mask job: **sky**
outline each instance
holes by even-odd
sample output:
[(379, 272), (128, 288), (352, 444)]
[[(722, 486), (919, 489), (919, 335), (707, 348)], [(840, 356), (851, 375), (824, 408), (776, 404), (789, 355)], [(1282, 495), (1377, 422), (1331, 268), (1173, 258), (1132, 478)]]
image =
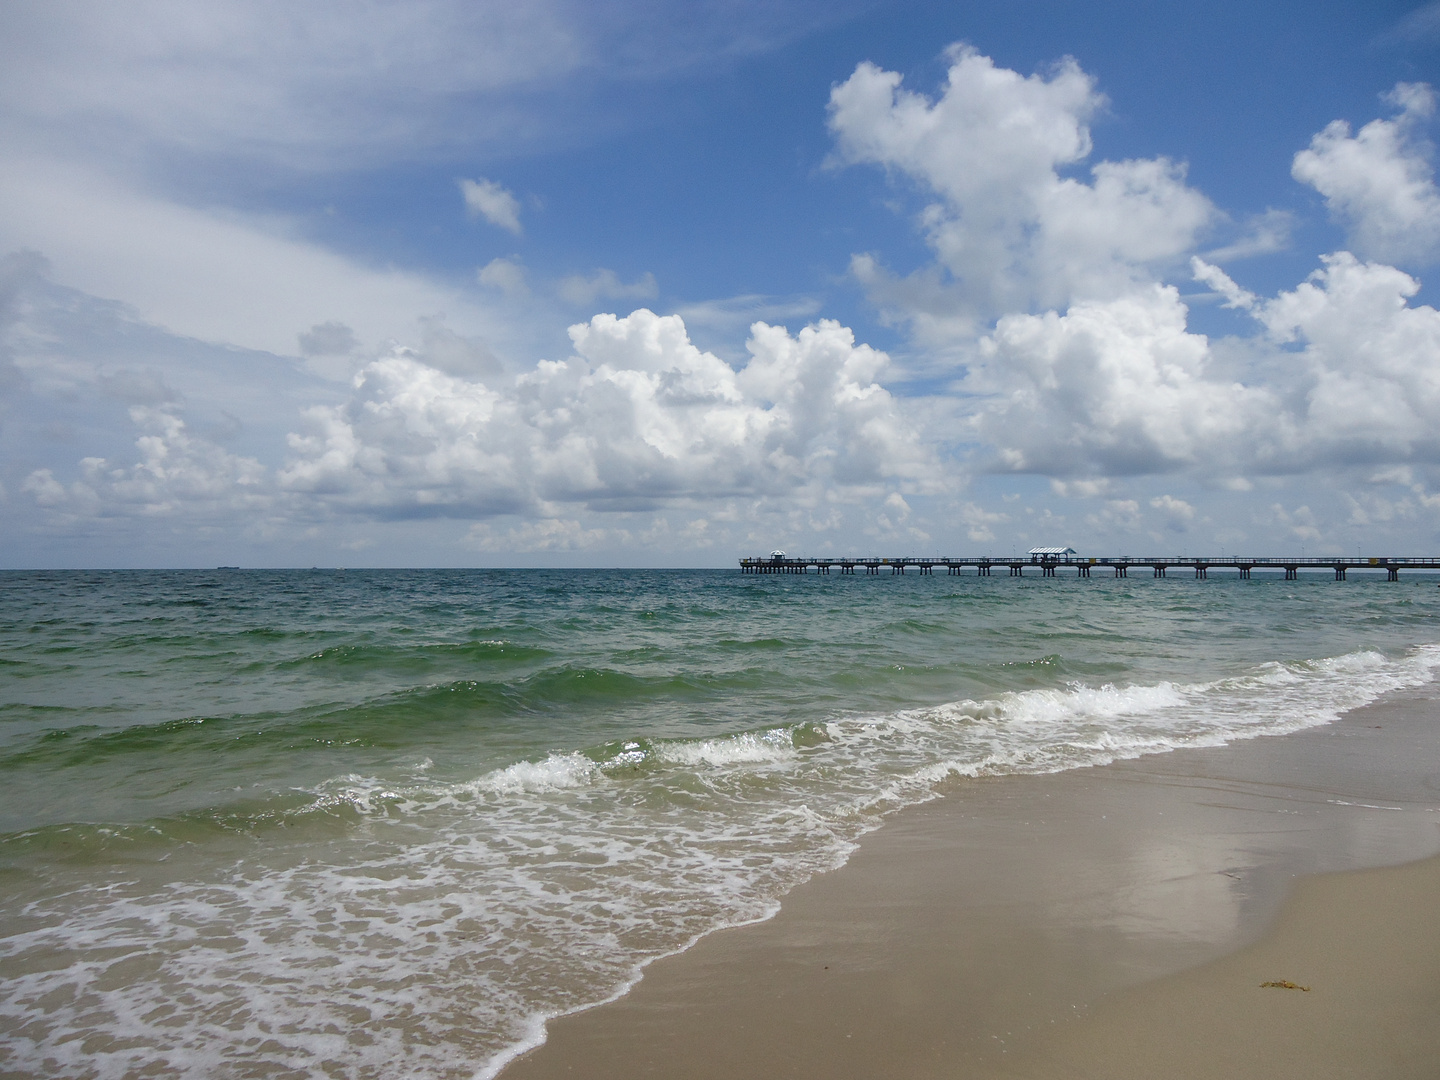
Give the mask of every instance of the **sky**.
[(927, 1), (373, 0), (362, 2), (0, 0), (0, 567), (374, 566), (725, 566), (757, 554), (1002, 555), (1052, 543), (1095, 555), (1440, 554), (1440, 192), (1435, 179), (1440, 3)]

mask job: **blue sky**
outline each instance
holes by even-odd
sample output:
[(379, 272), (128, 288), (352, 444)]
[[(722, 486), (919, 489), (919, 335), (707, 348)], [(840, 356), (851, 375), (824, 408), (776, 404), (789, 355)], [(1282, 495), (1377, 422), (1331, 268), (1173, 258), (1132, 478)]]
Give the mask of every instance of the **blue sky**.
[(724, 565), (753, 552), (999, 553), (1055, 542), (1098, 553), (1436, 551), (1440, 541), (1440, 205), (1433, 172), (1440, 4), (690, 3), (428, 3), (362, 5), (10, 3), (0, 57), (0, 529), (5, 565)]

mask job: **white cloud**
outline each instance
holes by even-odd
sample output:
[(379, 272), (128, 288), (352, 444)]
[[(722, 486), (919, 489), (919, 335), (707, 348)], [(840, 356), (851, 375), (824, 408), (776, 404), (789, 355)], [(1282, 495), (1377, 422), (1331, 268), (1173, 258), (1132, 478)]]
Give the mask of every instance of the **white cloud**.
[(589, 277), (574, 275), (562, 278), (558, 285), (557, 290), (562, 298), (569, 303), (578, 307), (587, 307), (599, 300), (635, 300), (654, 299), (658, 294), (658, 286), (652, 273), (646, 272), (633, 282), (627, 284), (621, 281), (615, 271), (605, 268), (599, 268)]
[[(918, 219), (935, 261), (901, 278), (871, 252), (852, 255), (851, 270), (888, 319), (907, 323), (925, 352), (959, 366), (957, 413), (980, 468), (1048, 475), (1056, 495), (1094, 496), (1110, 491), (1114, 477), (1187, 474), (1213, 489), (1247, 492), (1258, 478), (1400, 463), (1440, 464), (1440, 312), (1410, 302), (1419, 284), (1399, 270), (1336, 252), (1300, 287), (1267, 299), (1241, 286), (1214, 263), (1280, 250), (1290, 242), (1291, 215), (1273, 209), (1248, 220), (1232, 242), (1190, 261), (1192, 274), (1225, 302), (1257, 320), (1256, 333), (1215, 342), (1191, 330), (1178, 290), (1161, 283), (1209, 227), (1227, 222), (1202, 195), (1186, 185), (1183, 168), (1163, 158), (1095, 163), (1087, 181), (1069, 174), (1091, 154), (1089, 124), (1107, 103), (1072, 59), (1026, 78), (967, 48), (957, 48), (941, 91), (932, 98), (904, 89), (900, 75), (864, 63), (831, 93), (830, 118), (837, 162), (878, 164), (932, 197)], [(1440, 205), (1418, 126), (1434, 107), (1429, 87), (1402, 84), (1391, 96), (1402, 115), (1367, 125), (1355, 138), (1337, 121), (1296, 158), (1295, 175), (1321, 189), (1361, 250), (1413, 258), (1440, 250)], [(1139, 528), (1142, 512), (1136, 499), (1113, 499), (1089, 524), (1104, 530)], [(1164, 494), (1149, 503), (1171, 530), (1190, 528), (1199, 517), (1189, 502)], [(1272, 514), (1268, 523), (1291, 532), (1319, 527), (1303, 515), (1283, 523)]]
[[(837, 324), (823, 321), (796, 334), (758, 322), (752, 330), (748, 363), (738, 369), (693, 346), (682, 320), (641, 310), (623, 318), (603, 314), (571, 329), (575, 355), (509, 376), (484, 346), (432, 320), (413, 349), (397, 348), (364, 366), (344, 403), (309, 407), (305, 432), (291, 436), (290, 459), (228, 450), (195, 431), (162, 374), (122, 366), (82, 369), (43, 341), (56, 328), (33, 317), (7, 340), (41, 342), (46, 360), (18, 351), (21, 377), (70, 395), (76, 386), (135, 403), (128, 416), (145, 430), (133, 453), (91, 454), (72, 475), (49, 463), (14, 476), (28, 502), (69, 518), (168, 515), (193, 520), (261, 509), (296, 523), (335, 511), (382, 518), (519, 516), (516, 526), (478, 531), (466, 542), (488, 551), (525, 539), (564, 552), (624, 547), (614, 529), (584, 518), (585, 513), (707, 508), (715, 521), (738, 500), (800, 514), (788, 528), (822, 533), (840, 526), (836, 505), (866, 505), (881, 535), (915, 538), (935, 531), (913, 511), (909, 492), (953, 490), (954, 474), (931, 455), (947, 422), (932, 403), (897, 400), (879, 384), (887, 361)], [(1244, 488), (1245, 477), (1360, 465), (1376, 471), (1440, 463), (1440, 312), (1407, 303), (1418, 284), (1402, 272), (1340, 253), (1300, 287), (1266, 300), (1244, 291), (1218, 269), (1198, 264), (1215, 285), (1243, 293), (1265, 336), (1244, 347), (1264, 378), (1240, 378), (1232, 359), (1185, 325), (1186, 311), (1174, 288), (1150, 285), (1118, 299), (1074, 304), (1064, 313), (1006, 316), (985, 342), (967, 380), (958, 414), (976, 445), (994, 449), (994, 468), (1049, 474), (1057, 495), (1091, 497), (1110, 493), (1113, 476), (1185, 472), (1220, 487)], [(1005, 516), (968, 503), (957, 512), (960, 527), (975, 543), (993, 539)], [(1140, 520), (1132, 499), (1116, 498), (1091, 524), (1110, 531)], [(1148, 503), (1174, 528), (1194, 520), (1184, 501), (1167, 494)], [(549, 538), (525, 533), (526, 519), (551, 523)], [(322, 327), (324, 344), (344, 343), (344, 326)]]
[(993, 542), (996, 538), (995, 527), (1010, 522), (1009, 516), (1002, 512), (990, 511), (972, 502), (967, 502), (960, 509), (960, 521), (969, 540), (976, 543)]
[(520, 205), (514, 194), (499, 183), (482, 177), (477, 180), (463, 179), (458, 181), (468, 213), (473, 217), (478, 216), (496, 226), (507, 230), (519, 236), (523, 231), (519, 216)]
[(1281, 251), (1289, 247), (1295, 218), (1290, 212), (1273, 208), (1253, 216), (1244, 223), (1239, 236), (1230, 243), (1205, 253), (1206, 260), (1218, 263), (1240, 260)]
[[(865, 63), (831, 94), (831, 124), (841, 161), (879, 163), (939, 197), (920, 217), (937, 261), (904, 278), (893, 277), (872, 254), (852, 257), (852, 272), (893, 316), (908, 320), (923, 343), (965, 364), (957, 389), (973, 443), (992, 469), (1045, 474), (1059, 483), (1059, 494), (1103, 491), (1110, 477), (1188, 473), (1224, 489), (1245, 490), (1251, 479), (1366, 464), (1440, 461), (1440, 326), (1440, 312), (1408, 303), (1419, 284), (1399, 270), (1337, 252), (1301, 287), (1266, 300), (1241, 286), (1212, 262), (1191, 258), (1192, 275), (1259, 323), (1256, 335), (1218, 343), (1192, 331), (1177, 289), (1157, 282), (1217, 215), (1206, 198), (1185, 186), (1181, 169), (1162, 159), (1098, 163), (1088, 184), (1061, 174), (1090, 153), (1088, 121), (1105, 104), (1088, 76), (1069, 59), (1045, 75), (1021, 76), (968, 49), (958, 49), (942, 91), (934, 100), (903, 89), (900, 76)], [(1424, 231), (1433, 190), (1409, 128), (1433, 103), (1428, 87), (1401, 86), (1393, 96), (1405, 115), (1367, 126), (1356, 140), (1333, 125), (1297, 161), (1297, 171), (1330, 193), (1366, 236), (1380, 237), (1386, 220), (1402, 221), (1412, 242)], [(1234, 260), (1286, 244), (1290, 217), (1271, 211), (1252, 220), (1241, 238), (1211, 255)], [(1190, 519), (1177, 503), (1154, 503), (1174, 528)]]
[(1184, 500), (1176, 498), (1168, 494), (1164, 494), (1150, 500), (1151, 507), (1159, 510), (1166, 515), (1186, 521), (1192, 520), (1195, 515), (1195, 508)]
[(1056, 476), (1133, 475), (1214, 466), (1207, 458), (1219, 452), (1227, 465), (1244, 452), (1244, 446), (1276, 424), (1276, 408), (1266, 392), (1211, 378), (1208, 341), (1186, 329), (1186, 309), (1173, 287), (1152, 285), (1115, 300), (1075, 304), (1064, 314), (1006, 315), (984, 341), (968, 386), (993, 396), (976, 417), (980, 436), (998, 449), (1001, 467)]
[(1374, 40), (1373, 45), (1392, 47), (1416, 44), (1426, 44), (1440, 37), (1440, 2), (1431, 2), (1409, 12)]
[[(290, 170), (351, 169), (408, 160), (576, 141), (617, 125), (592, 107), (595, 79), (613, 82), (661, 78), (692, 68), (732, 64), (844, 16), (855, 4), (799, 0), (782, 6), (745, 0), (667, 8), (660, 18), (651, 4), (598, 4), (584, 0), (414, 0), (357, 4), (323, 0), (298, 5), (274, 0), (208, 0), (202, 5), (175, 4), (172, 0), (71, 0), (63, 4), (20, 1), (5, 5), (5, 33), (0, 36), (0, 98), (8, 115), (4, 135), (66, 154), (104, 154), (130, 164), (139, 152), (257, 162)], [(583, 77), (588, 93), (574, 92)]]
[(771, 296), (760, 294), (744, 294), (684, 304), (673, 309), (673, 313), (682, 317), (693, 338), (703, 339), (703, 346), (733, 364), (745, 363), (746, 354), (740, 346), (745, 330), (757, 321), (777, 325), (805, 324), (814, 321), (824, 306), (817, 298), (808, 296)]
[(1291, 174), (1323, 194), (1333, 215), (1349, 226), (1349, 243), (1362, 257), (1425, 265), (1440, 259), (1440, 194), (1428, 156), (1429, 148), (1417, 134), (1421, 123), (1435, 112), (1435, 94), (1428, 85), (1399, 83), (1385, 99), (1401, 110), (1396, 119), (1370, 121), (1354, 136), (1345, 120), (1335, 120), (1313, 138), (1309, 148), (1295, 155)]
[[(1185, 168), (1164, 158), (1097, 163), (1090, 184), (1059, 172), (1084, 160), (1092, 150), (1088, 121), (1106, 104), (1089, 76), (1067, 57), (1047, 75), (1022, 76), (967, 48), (955, 48), (943, 90), (935, 101), (902, 88), (900, 75), (863, 62), (830, 96), (830, 121), (840, 162), (877, 164), (910, 178), (940, 199), (924, 209), (919, 219), (944, 274), (928, 271), (889, 285), (887, 301), (922, 325), (940, 313), (939, 328), (953, 332), (968, 317), (983, 322), (1003, 311), (1113, 297), (1189, 250), (1215, 213), (1207, 198), (1185, 185)], [(883, 273), (873, 259), (854, 268), (863, 280), (882, 285)]]
[(776, 323), (796, 319), (804, 321), (814, 320), (823, 306), (817, 298), (807, 296), (779, 297), (757, 294), (743, 294), (737, 296), (685, 304), (674, 311), (685, 320), (688, 327), (700, 326), (725, 330), (743, 329), (756, 321)]
[(875, 381), (887, 360), (834, 322), (821, 322), (794, 335), (758, 322), (749, 341), (750, 361), (740, 372), (691, 344), (681, 319), (640, 310), (624, 318), (603, 314), (570, 329), (576, 353), (564, 362), (544, 361), (517, 379), (486, 382), (444, 374), (411, 349), (400, 349), (363, 369), (349, 403), (309, 410), (310, 433), (292, 436), (293, 458), (280, 473), (281, 485), (335, 508), (385, 516), (539, 514), (546, 504), (581, 504), (597, 510), (646, 509), (677, 501), (786, 494), (808, 488), (870, 492), (904, 481), (924, 482), (927, 456), (896, 400)]
[(1166, 528), (1173, 532), (1186, 532), (1196, 516), (1196, 509), (1186, 501), (1167, 494), (1150, 499), (1148, 504), (1160, 513), (1164, 520)]
[[(1295, 289), (1265, 300), (1243, 289), (1219, 269), (1196, 259), (1196, 276), (1256, 318), (1264, 335), (1246, 342), (1230, 342), (1223, 353), (1186, 325), (1187, 311), (1174, 287), (1151, 285), (1114, 300), (1076, 304), (1063, 314), (1004, 316), (982, 346), (964, 388), (984, 397), (974, 419), (976, 434), (996, 450), (995, 468), (1086, 480), (1096, 477), (1190, 472), (1239, 490), (1246, 476), (1290, 474), (1331, 467), (1413, 462), (1440, 463), (1440, 310), (1408, 304), (1419, 284), (1401, 271), (1341, 252), (1324, 258), (1322, 268)], [(1069, 494), (1076, 481), (1064, 478), (1061, 493)], [(1237, 369), (1236, 355), (1249, 363)]]
[(1140, 507), (1137, 501), (1132, 499), (1120, 500), (1107, 500), (1100, 511), (1087, 516), (1087, 521), (1092, 527), (1108, 532), (1122, 531), (1132, 532), (1139, 528), (1141, 521)]
[(1055, 167), (1084, 159), (1092, 146), (1086, 122), (1105, 102), (1073, 59), (1062, 60), (1049, 79), (1039, 75), (1023, 77), (968, 48), (953, 49), (945, 88), (938, 102), (901, 88), (902, 76), (862, 61), (848, 80), (832, 89), (829, 118), (844, 161), (872, 162), (904, 170), (959, 205), (978, 203), (999, 204), (992, 213), (1005, 213), (1005, 203), (1012, 202), (1011, 215), (1022, 216), (1051, 186)]
[(889, 510), (895, 514), (898, 520), (903, 521), (910, 516), (911, 507), (899, 491), (889, 493), (884, 500), (883, 505)]
[[(141, 142), (195, 152), (266, 158), (294, 166), (347, 165), (464, 141), (509, 129), (521, 119), (493, 96), (539, 79), (558, 79), (592, 62), (586, 45), (574, 31), (565, 4), (544, 0), (523, 4), (422, 0), (412, 3), (363, 5), (212, 2), (196, 9), (156, 0), (138, 0), (122, 10), (100, 0), (71, 3), (10, 5), (0, 58), (0, 87), (10, 111), (53, 142), (59, 133), (113, 147)], [(457, 103), (489, 97), (495, 107), (472, 111), (464, 130), (454, 126)]]
[(1295, 360), (1305, 373), (1307, 436), (1312, 460), (1319, 455), (1346, 463), (1375, 462), (1440, 461), (1440, 311), (1427, 305), (1411, 306), (1406, 302), (1419, 290), (1419, 282), (1393, 267), (1361, 262), (1347, 252), (1324, 257), (1324, 266), (1306, 282), (1257, 308), (1257, 315), (1276, 342), (1305, 342), (1304, 350)]
[(307, 356), (344, 356), (352, 353), (359, 348), (359, 343), (350, 327), (340, 322), (330, 321), (315, 326), (298, 336), (298, 343), (303, 354)]
[(443, 312), (461, 331), (503, 338), (512, 333), (503, 319), (457, 288), (407, 271), (368, 267), (297, 236), (290, 222), (198, 210), (127, 190), (98, 174), (12, 156), (0, 158), (0, 250), (34, 249), (53, 263), (55, 279), (95, 296), (119, 300), (134, 307), (146, 321), (166, 327), (178, 335), (287, 355), (294, 353), (299, 335), (327, 322), (344, 323), (367, 345), (412, 337), (419, 317)]
[(585, 551), (631, 542), (632, 538), (626, 530), (587, 528), (576, 519), (543, 518), (533, 521), (523, 522), (501, 531), (490, 522), (477, 522), (467, 531), (463, 544), (475, 550), (485, 552), (562, 552)]
[(171, 409), (138, 407), (129, 410), (133, 422), (147, 432), (135, 441), (140, 459), (133, 464), (116, 464), (96, 456), (81, 460), (81, 477), (67, 486), (58, 481), (50, 469), (34, 470), (21, 486), (42, 506), (62, 514), (87, 517), (127, 515), (166, 515), (179, 511), (191, 516), (222, 514), (265, 507), (269, 501), (264, 489), (265, 469), (257, 460), (232, 454), (216, 444), (194, 435)]
[(870, 535), (887, 539), (897, 538), (928, 539), (928, 535), (922, 531), (906, 525), (911, 513), (911, 508), (902, 495), (898, 492), (892, 492), (883, 500), (881, 512), (876, 515), (872, 528), (866, 530)]
[(498, 289), (508, 297), (524, 297), (530, 293), (523, 264), (516, 258), (497, 257), (477, 271), (477, 280), (481, 285)]
[(1051, 491), (1058, 496), (1070, 498), (1092, 498), (1111, 493), (1114, 483), (1110, 477), (1096, 477), (1084, 479), (1068, 479), (1050, 478)]
[(1223, 299), (1225, 307), (1252, 310), (1257, 302), (1255, 294), (1240, 287), (1221, 269), (1197, 257), (1191, 259), (1192, 273), (1195, 280), (1208, 286)]
[[(887, 360), (831, 322), (795, 334), (756, 324), (746, 363), (740, 370), (693, 346), (682, 321), (641, 311), (623, 319), (603, 315), (573, 329), (575, 355), (508, 375), (483, 343), (456, 333), (440, 320), (423, 320), (410, 348), (391, 348), (377, 359), (348, 358), (361, 366), (354, 387), (337, 401), (337, 387), (305, 373), (310, 364), (204, 344), (146, 325), (131, 312), (45, 280), (43, 259), (24, 255), (0, 261), (0, 356), (13, 376), (0, 433), (0, 477), (11, 495), (4, 525), (8, 548), (44, 562), (47, 537), (110, 537), (110, 557), (125, 562), (157, 557), (145, 537), (168, 536), (173, 558), (186, 558), (187, 543), (277, 545), (281, 559), (316, 560), (297, 545), (356, 541), (354, 515), (382, 522), (429, 516), (491, 519), (491, 526), (468, 535), (449, 526), (375, 525), (369, 535), (380, 558), (392, 543), (427, 543), (442, 560), (447, 546), (643, 559), (737, 543), (775, 528), (831, 535), (902, 507), (899, 491), (925, 490), (947, 471), (924, 449), (923, 420), (878, 385)], [(348, 327), (335, 322), (313, 326), (304, 336), (311, 351), (350, 347)]]
[(1317, 542), (1323, 540), (1323, 534), (1318, 525), (1317, 516), (1308, 505), (1301, 505), (1292, 510), (1288, 510), (1278, 502), (1271, 505), (1267, 514), (1261, 515), (1267, 524), (1277, 525), (1288, 538), (1308, 543)]
[[(902, 277), (871, 252), (854, 254), (850, 269), (892, 318), (908, 322), (953, 394), (901, 399), (884, 387), (888, 359), (828, 320), (793, 334), (773, 323), (816, 318), (821, 304), (810, 296), (743, 296), (682, 307), (681, 317), (600, 315), (572, 329), (573, 355), (552, 348), (564, 324), (543, 307), (655, 298), (653, 274), (627, 281), (608, 268), (531, 287), (519, 257), (495, 258), (468, 278), (448, 282), (340, 256), (308, 238), (304, 223), (157, 198), (125, 183), (130, 167), (62, 165), (35, 150), (46, 115), (73, 134), (89, 123), (207, 155), (233, 137), (236, 158), (332, 168), (387, 146), (418, 154), (443, 143), (451, 95), (475, 105), (490, 73), (426, 71), (361, 130), (337, 95), (364, 67), (338, 42), (338, 75), (315, 70), (316, 87), (254, 80), (252, 14), (223, 4), (238, 29), (208, 54), (241, 67), (245, 85), (182, 103), (175, 88), (219, 77), (190, 62), (195, 26), (119, 43), (125, 62), (43, 100), (28, 88), (9, 99), (30, 140), (0, 161), (0, 250), (29, 245), (51, 256), (58, 280), (88, 292), (50, 296), (55, 318), (6, 323), (0, 349), (8, 507), (50, 521), (133, 517), (137, 535), (157, 519), (243, 523), (262, 516), (302, 529), (330, 519), (356, 543), (354, 517), (460, 519), (411, 527), (486, 551), (618, 552), (649, 544), (700, 546), (863, 531), (913, 542), (941, 529), (987, 544), (1004, 528), (1069, 528), (1042, 506), (1051, 496), (1108, 500), (1089, 522), (1101, 531), (1208, 525), (1192, 504), (1155, 486), (1133, 496), (1120, 476), (1186, 476), (1208, 491), (1280, 490), (1288, 473), (1406, 474), (1404, 492), (1353, 497), (1343, 510), (1356, 523), (1419, 519), (1440, 505), (1417, 478), (1440, 476), (1440, 313), (1413, 302), (1419, 283), (1399, 270), (1338, 252), (1295, 290), (1259, 296), (1214, 264), (1284, 247), (1292, 222), (1277, 210), (1235, 225), (1187, 183), (1183, 166), (1163, 158), (1091, 162), (1090, 126), (1106, 105), (1093, 80), (1071, 59), (1027, 78), (967, 49), (952, 52), (946, 84), (931, 98), (905, 90), (899, 75), (862, 63), (830, 98), (836, 161), (877, 164), (924, 197), (917, 221), (932, 257)], [(1398, 87), (1399, 116), (1351, 130), (1333, 124), (1296, 158), (1296, 175), (1320, 189), (1361, 250), (1417, 259), (1440, 243), (1429, 224), (1439, 204), (1420, 136), (1429, 90)], [(1228, 305), (1256, 319), (1253, 335), (1214, 341), (1191, 331), (1179, 291), (1161, 284), (1214, 224), (1228, 230), (1192, 273)], [(1043, 473), (1053, 484), (997, 479), (1035, 503), (1012, 517), (959, 498), (966, 470)], [(1263, 512), (1271, 535), (1322, 536), (1338, 499), (1305, 494)], [(459, 183), (470, 212), (519, 236), (522, 205), (512, 192), (484, 177)], [(558, 54), (493, 70), (494, 85), (512, 87), (593, 60)], [(124, 65), (160, 69), (173, 48), (185, 70), (151, 99)], [(459, 9), (422, 0), (415, 13), (417, 42)], [(514, 34), (572, 34), (542, 11)], [(110, 112), (94, 105), (107, 82), (123, 89)], [(434, 106), (435, 116), (408, 133), (398, 121)], [(309, 148), (327, 107), (341, 120)], [(697, 346), (696, 327), (714, 330), (714, 349)], [(307, 356), (304, 364), (237, 348)], [(277, 32), (313, 25), (303, 12)]]
[[(336, 399), (339, 387), (313, 374), (314, 361), (299, 361), (178, 336), (143, 321), (133, 309), (67, 288), (49, 279), (46, 261), (32, 252), (0, 258), (0, 414), (0, 470), (18, 481), (37, 467), (51, 467), (69, 483), (76, 460), (85, 455), (121, 460), (134, 448), (135, 423), (126, 406), (175, 409), (191, 434), (219, 441), (242, 455), (265, 459), (268, 449), (282, 443), (285, 430), (300, 405)], [(312, 346), (341, 347), (347, 342), (343, 325), (322, 326), (313, 329)], [(342, 356), (342, 366), (353, 370), (353, 360)]]

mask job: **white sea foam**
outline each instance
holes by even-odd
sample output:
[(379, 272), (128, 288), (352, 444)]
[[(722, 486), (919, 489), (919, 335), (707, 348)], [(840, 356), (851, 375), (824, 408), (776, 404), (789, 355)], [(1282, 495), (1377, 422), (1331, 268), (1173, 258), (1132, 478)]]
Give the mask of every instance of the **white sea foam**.
[(678, 765), (724, 766), (779, 763), (793, 760), (796, 756), (793, 741), (789, 729), (774, 729), (758, 733), (746, 732), (725, 738), (674, 742), (661, 745), (655, 756), (662, 761)]
[(540, 762), (519, 762), (490, 774), (475, 782), (475, 787), (505, 793), (534, 793), (577, 788), (590, 783), (599, 776), (598, 765), (582, 754), (573, 752), (565, 754), (552, 754)]
[[(634, 983), (643, 965), (723, 926), (769, 917), (793, 885), (844, 862), (858, 839), (894, 808), (931, 798), (945, 777), (1058, 770), (1320, 725), (1391, 690), (1427, 682), (1440, 660), (1440, 648), (1426, 647), (1394, 660), (1370, 651), (1306, 663), (1266, 664), (1242, 676), (1208, 682), (1031, 690), (875, 716), (835, 716), (813, 740), (785, 727), (707, 739), (620, 743), (612, 753), (559, 752), (453, 784), (432, 780), (419, 769), (409, 786), (358, 775), (339, 776), (316, 790), (283, 846), (243, 834), (218, 852), (179, 845), (163, 864), (137, 862), (100, 892), (86, 888), (86, 873), (57, 863), (0, 946), (11, 975), (0, 997), (12, 1072), (109, 1078), (147, 1070), (163, 1075), (226, 1077), (284, 1068), (309, 1076), (491, 1076), (517, 1052), (542, 1040), (546, 1018), (612, 998)], [(332, 828), (305, 832), (307, 818), (341, 807), (361, 823), (337, 838)]]

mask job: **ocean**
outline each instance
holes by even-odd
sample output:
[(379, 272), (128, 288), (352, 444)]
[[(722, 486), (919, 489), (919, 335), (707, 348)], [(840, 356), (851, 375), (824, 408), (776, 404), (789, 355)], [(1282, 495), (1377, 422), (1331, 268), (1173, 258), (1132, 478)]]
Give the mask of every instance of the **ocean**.
[(731, 571), (475, 570), (0, 572), (0, 1073), (20, 1077), (489, 1077), (542, 1038), (546, 1019), (621, 995), (647, 964), (719, 928), (767, 918), (795, 884), (836, 867), (887, 814), (977, 776), (1049, 772), (1314, 727), (1389, 691), (1430, 681), (1440, 663), (1440, 592), (1433, 577), (1183, 578), (748, 576)]

